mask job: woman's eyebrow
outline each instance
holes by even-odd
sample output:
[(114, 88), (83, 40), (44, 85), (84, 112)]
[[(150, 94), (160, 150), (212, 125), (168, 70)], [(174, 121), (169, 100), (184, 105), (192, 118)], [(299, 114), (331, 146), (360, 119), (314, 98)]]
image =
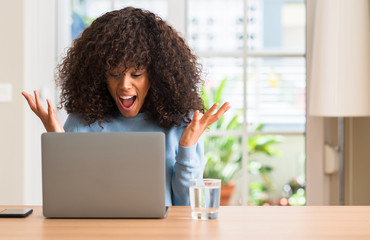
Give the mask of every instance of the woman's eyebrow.
[(122, 73), (128, 70), (125, 68), (125, 69), (118, 67), (115, 68), (112, 68), (107, 71), (107, 72), (112, 73), (113, 72)]
[(146, 68), (134, 68), (133, 71), (136, 72), (145, 72), (146, 70)]

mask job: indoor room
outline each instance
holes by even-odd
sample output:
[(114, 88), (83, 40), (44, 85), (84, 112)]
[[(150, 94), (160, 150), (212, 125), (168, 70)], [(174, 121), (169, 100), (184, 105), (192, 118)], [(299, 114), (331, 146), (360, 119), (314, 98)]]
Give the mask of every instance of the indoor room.
[[(112, 239), (126, 237), (137, 239), (211, 239), (273, 239), (370, 239), (370, 174), (370, 147), (370, 0), (13, 0), (0, 0), (1, 55), (0, 108), (3, 116), (0, 120), (0, 212), (5, 209), (33, 209), (24, 217), (0, 218), (1, 239), (63, 239), (67, 238)], [(216, 196), (199, 196), (193, 184), (217, 179)], [(196, 214), (194, 205), (208, 198), (215, 198), (214, 215)], [(66, 165), (75, 163), (74, 157), (85, 160), (71, 172), (65, 171)], [(101, 196), (118, 186), (121, 195), (114, 201), (114, 195)], [(94, 192), (82, 193), (78, 188), (82, 184), (91, 184)], [(120, 215), (114, 205), (123, 204), (130, 215)], [(159, 215), (147, 215), (157, 203), (161, 209)], [(123, 162), (109, 170), (110, 161), (115, 161), (122, 157)], [(66, 136), (62, 143), (51, 144), (58, 136)], [(53, 166), (46, 162), (50, 157), (59, 163)], [(99, 166), (89, 167), (98, 157)], [(122, 177), (126, 183), (120, 186), (117, 179)], [(143, 215), (136, 215), (136, 208), (140, 208)], [(80, 225), (80, 230), (73, 230), (73, 224)], [(66, 192), (69, 187), (76, 187), (72, 192)], [(94, 209), (103, 205), (111, 208)], [(159, 158), (158, 164), (150, 159)]]

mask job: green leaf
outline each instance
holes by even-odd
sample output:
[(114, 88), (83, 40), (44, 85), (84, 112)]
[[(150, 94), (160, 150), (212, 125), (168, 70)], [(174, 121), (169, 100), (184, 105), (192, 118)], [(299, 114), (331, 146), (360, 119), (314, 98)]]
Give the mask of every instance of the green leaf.
[(259, 167), (259, 172), (262, 174), (267, 174), (271, 172), (272, 172), (273, 168), (271, 166), (267, 165), (263, 165), (260, 169)]
[(219, 86), (214, 100), (215, 100), (216, 103), (221, 103), (222, 99), (222, 95), (224, 88), (225, 85), (228, 79), (226, 78), (224, 78), (221, 83), (220, 86)]
[(264, 129), (265, 124), (262, 123), (258, 125), (255, 130), (258, 131), (262, 131), (263, 127)]
[(209, 109), (209, 97), (204, 86), (202, 86), (201, 93), (201, 97), (204, 103), (206, 109)]
[(227, 125), (226, 128), (226, 130), (234, 130), (238, 129), (240, 125), (238, 121), (239, 115), (240, 117), (241, 112), (238, 112), (230, 121)]

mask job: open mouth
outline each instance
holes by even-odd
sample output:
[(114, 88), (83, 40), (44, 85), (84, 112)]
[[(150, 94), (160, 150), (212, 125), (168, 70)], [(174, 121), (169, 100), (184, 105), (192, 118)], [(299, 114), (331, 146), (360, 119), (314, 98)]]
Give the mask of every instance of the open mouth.
[(136, 100), (136, 96), (121, 96), (119, 97), (120, 103), (121, 105), (124, 110), (131, 110), (133, 107)]

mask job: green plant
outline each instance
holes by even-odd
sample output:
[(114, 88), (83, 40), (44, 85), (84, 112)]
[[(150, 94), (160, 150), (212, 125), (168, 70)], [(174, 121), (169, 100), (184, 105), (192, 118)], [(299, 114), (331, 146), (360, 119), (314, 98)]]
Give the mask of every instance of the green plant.
[[(240, 152), (241, 142), (240, 137), (234, 136), (205, 136), (205, 151), (206, 165), (204, 173), (204, 177), (209, 178), (217, 178), (222, 180), (222, 183), (228, 183), (236, 171), (240, 169), (241, 151)], [(234, 116), (227, 118), (223, 116), (215, 123), (210, 126), (208, 130), (212, 131), (231, 130), (240, 130), (241, 128), (238, 119), (241, 113), (242, 112), (237, 112)], [(202, 91), (202, 96), (206, 109), (210, 108), (211, 104), (216, 103), (222, 103), (222, 94), (228, 78), (224, 78), (217, 89), (211, 89), (208, 93), (203, 86)]]
[[(249, 188), (249, 203), (253, 205), (262, 205), (268, 202), (270, 193), (275, 190), (274, 185), (270, 177), (271, 172), (273, 171), (273, 167), (267, 164), (264, 164), (256, 159), (257, 154), (263, 154), (269, 156), (277, 156), (281, 155), (281, 151), (275, 148), (274, 145), (282, 142), (281, 136), (273, 135), (256, 135), (248, 138), (248, 147), (250, 160), (248, 162), (248, 172), (251, 174), (257, 175), (261, 177), (261, 181), (254, 181), (250, 183)], [(261, 131), (265, 125), (259, 125), (256, 129), (257, 131)]]
[[(237, 136), (205, 136), (205, 151), (206, 165), (204, 173), (204, 178), (216, 178), (221, 179), (223, 183), (228, 183), (232, 178), (235, 173), (241, 169), (241, 148), (242, 144), (241, 137)], [(269, 156), (276, 156), (282, 153), (273, 146), (281, 141), (281, 137), (273, 135), (254, 135), (248, 137), (248, 150), (250, 158), (248, 169), (249, 173), (261, 176), (261, 182), (252, 182), (249, 187), (250, 191), (249, 201), (253, 204), (258, 205), (262, 205), (268, 201), (269, 192), (275, 189), (269, 175), (274, 170), (271, 166), (264, 164), (253, 158), (258, 154), (263, 154)], [(209, 131), (237, 131), (242, 129), (239, 119), (241, 115), (242, 111), (238, 111), (231, 116), (230, 114), (222, 116), (217, 122), (209, 127)], [(219, 86), (207, 92), (203, 86), (202, 91), (202, 96), (206, 109), (210, 108), (211, 104), (216, 103), (223, 103), (222, 97), (224, 89), (228, 79), (226, 78), (221, 81)], [(261, 131), (265, 125), (261, 124), (254, 131)]]

